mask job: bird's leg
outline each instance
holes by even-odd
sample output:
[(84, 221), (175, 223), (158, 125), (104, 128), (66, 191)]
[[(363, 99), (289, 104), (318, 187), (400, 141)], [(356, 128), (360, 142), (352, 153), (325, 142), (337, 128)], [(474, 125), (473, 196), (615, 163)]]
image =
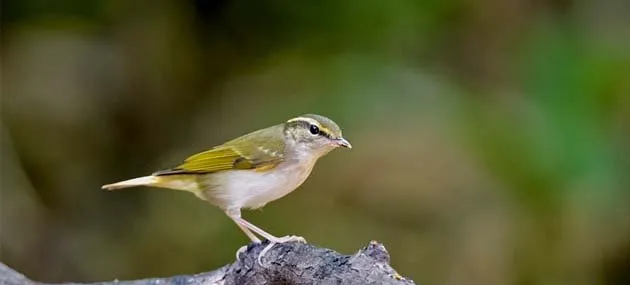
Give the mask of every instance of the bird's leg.
[(261, 240), (253, 233), (247, 228), (240, 224), (241, 223), (236, 222), (237, 226), (248, 236), (253, 243), (261, 243)]
[[(250, 239), (252, 242), (257, 243), (261, 243), (261, 240), (248, 229), (239, 223), (238, 219), (240, 219), (240, 209), (235, 209), (237, 210), (229, 210), (225, 212)], [(236, 253), (236, 259), (239, 260), (239, 255), (247, 250), (247, 245), (245, 245), (238, 249)]]
[(290, 235), (281, 237), (276, 237), (270, 234), (247, 221), (239, 217), (237, 223), (246, 228), (250, 229), (261, 236), (268, 240), (269, 244), (261, 251), (257, 258), (257, 262), (262, 266), (265, 267), (262, 261), (262, 258), (275, 244), (280, 243), (291, 242), (295, 241), (299, 242), (306, 243), (306, 241), (303, 237)]
[[(257, 260), (260, 265), (263, 265), (262, 258), (275, 244), (280, 243), (292, 242), (296, 241), (299, 242), (306, 243), (306, 241), (303, 237), (290, 235), (281, 237), (276, 237), (270, 234), (249, 222), (243, 219), (240, 214), (240, 210), (229, 210), (225, 212), (233, 219), (242, 230), (255, 242), (260, 242), (260, 240), (254, 236), (251, 232), (252, 231), (258, 234), (270, 242), (261, 252), (258, 257)], [(240, 252), (244, 249), (242, 248), (237, 251), (237, 259)]]
[(252, 242), (257, 243), (261, 243), (261, 240), (249, 230), (246, 226), (242, 225), (240, 221), (243, 220), (241, 217), (240, 209), (230, 209), (232, 210), (227, 210), (226, 213), (237, 225), (250, 239)]
[(303, 237), (291, 235), (280, 237), (276, 237), (270, 234), (249, 222), (245, 220), (240, 217), (238, 217), (237, 223), (251, 230), (257, 234), (270, 241), (270, 243), (280, 243), (293, 242), (295, 241), (304, 243), (307, 241)]

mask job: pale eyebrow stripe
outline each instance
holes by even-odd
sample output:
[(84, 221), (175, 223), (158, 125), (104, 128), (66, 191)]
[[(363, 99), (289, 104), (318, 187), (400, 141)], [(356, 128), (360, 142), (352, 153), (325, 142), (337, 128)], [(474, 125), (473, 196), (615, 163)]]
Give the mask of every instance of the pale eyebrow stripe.
[(317, 127), (321, 130), (319, 131), (324, 133), (326, 137), (332, 138), (331, 132), (328, 128), (324, 127), (317, 121), (311, 118), (303, 117), (297, 117), (287, 121), (287, 123), (302, 122), (303, 122), (317, 126)]
[(300, 121), (315, 125), (321, 129), (321, 126), (319, 122), (311, 118), (303, 117), (298, 117), (291, 119), (287, 121), (287, 123), (298, 122)]

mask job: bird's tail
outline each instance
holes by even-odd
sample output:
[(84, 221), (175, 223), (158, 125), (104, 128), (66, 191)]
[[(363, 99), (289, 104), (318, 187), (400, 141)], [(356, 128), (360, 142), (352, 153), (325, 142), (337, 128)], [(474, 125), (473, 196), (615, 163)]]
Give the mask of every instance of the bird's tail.
[(147, 176), (136, 178), (131, 179), (102, 186), (102, 189), (111, 190), (115, 190), (132, 187), (143, 186), (154, 186), (159, 182), (159, 178), (155, 176), (151, 175), (152, 176)]
[(102, 189), (110, 190), (114, 190), (140, 186), (145, 186), (187, 191), (195, 193), (199, 191), (199, 185), (197, 182), (197, 177), (193, 175), (149, 175), (151, 176), (146, 176), (127, 180), (102, 186)]

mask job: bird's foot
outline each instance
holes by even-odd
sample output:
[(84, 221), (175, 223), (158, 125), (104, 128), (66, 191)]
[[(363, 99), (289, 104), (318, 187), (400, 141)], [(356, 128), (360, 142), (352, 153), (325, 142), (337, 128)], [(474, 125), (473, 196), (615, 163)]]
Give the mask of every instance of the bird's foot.
[(307, 243), (304, 237), (292, 235), (286, 235), (288, 236), (278, 237), (272, 240), (270, 240), (270, 243), (276, 244), (279, 243), (296, 242), (303, 243)]
[(277, 237), (271, 240), (269, 240), (269, 244), (261, 251), (257, 258), (257, 260), (258, 264), (264, 267), (267, 267), (262, 263), (262, 258), (275, 244), (282, 243), (292, 242), (307, 243), (305, 239), (306, 238), (304, 238), (300, 236), (288, 235), (281, 237)]
[(236, 255), (236, 260), (239, 261), (240, 261), (240, 256), (241, 254), (246, 252), (248, 248), (248, 245), (245, 245), (241, 247), (237, 250)]
[[(236, 260), (239, 261), (240, 261), (240, 256), (241, 254), (246, 252), (248, 249), (250, 245), (244, 245), (237, 250), (236, 255)], [(259, 240), (251, 242), (254, 244), (259, 244), (262, 242)]]

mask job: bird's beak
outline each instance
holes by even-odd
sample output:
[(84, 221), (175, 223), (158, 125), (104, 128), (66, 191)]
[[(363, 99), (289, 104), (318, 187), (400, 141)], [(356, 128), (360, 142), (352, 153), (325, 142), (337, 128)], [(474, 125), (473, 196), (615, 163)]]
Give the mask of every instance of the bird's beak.
[(344, 147), (350, 149), (352, 148), (352, 144), (351, 146), (350, 142), (343, 138), (337, 138), (339, 139), (335, 139), (335, 141), (336, 145)]

